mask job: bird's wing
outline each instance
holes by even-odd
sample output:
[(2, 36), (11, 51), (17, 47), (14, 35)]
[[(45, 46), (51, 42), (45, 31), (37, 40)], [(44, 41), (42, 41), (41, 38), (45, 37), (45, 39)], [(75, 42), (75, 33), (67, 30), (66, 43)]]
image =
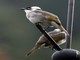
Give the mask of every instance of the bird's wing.
[(53, 21), (60, 25), (61, 23), (58, 17), (57, 15), (56, 17), (56, 15), (46, 11), (40, 10), (36, 11), (42, 13), (43, 16), (50, 21)]

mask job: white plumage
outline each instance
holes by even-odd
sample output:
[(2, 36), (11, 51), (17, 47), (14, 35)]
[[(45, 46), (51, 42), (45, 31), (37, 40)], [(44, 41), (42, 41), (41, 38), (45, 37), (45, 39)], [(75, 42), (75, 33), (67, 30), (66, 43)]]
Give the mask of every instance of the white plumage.
[(44, 28), (48, 28), (52, 26), (56, 26), (55, 27), (60, 29), (61, 30), (66, 32), (68, 34), (66, 35), (70, 35), (68, 33), (63, 26), (60, 21), (58, 17), (57, 15), (56, 17), (56, 15), (46, 11), (42, 10), (40, 7), (36, 6), (31, 6), (33, 7), (28, 7), (22, 10), (24, 10), (25, 11), (27, 19), (34, 24), (36, 23), (40, 23)]

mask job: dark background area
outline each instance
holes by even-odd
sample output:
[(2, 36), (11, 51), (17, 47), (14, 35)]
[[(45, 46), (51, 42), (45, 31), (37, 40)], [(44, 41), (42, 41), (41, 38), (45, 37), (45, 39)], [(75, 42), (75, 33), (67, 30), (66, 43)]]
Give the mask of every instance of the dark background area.
[[(29, 57), (25, 57), (25, 53), (26, 53), (33, 47), (35, 43), (38, 39), (41, 34), (37, 28), (36, 28), (34, 24), (31, 23), (27, 20), (24, 12), (19, 9), (24, 7), (31, 6), (39, 6), (44, 10), (51, 12), (59, 16), (60, 19), (65, 28), (66, 28), (67, 14), (68, 0), (0, 0), (0, 60), (50, 60), (51, 58), (51, 56), (54, 51), (53, 51), (50, 49), (45, 49), (43, 48), (39, 50), (35, 53)], [(79, 42), (80, 38), (80, 19), (79, 21), (80, 17), (80, 0), (76, 0), (75, 4), (74, 19), (73, 34), (72, 48), (76, 49), (80, 51), (80, 40)], [(65, 45), (62, 45), (63, 48), (65, 48)]]

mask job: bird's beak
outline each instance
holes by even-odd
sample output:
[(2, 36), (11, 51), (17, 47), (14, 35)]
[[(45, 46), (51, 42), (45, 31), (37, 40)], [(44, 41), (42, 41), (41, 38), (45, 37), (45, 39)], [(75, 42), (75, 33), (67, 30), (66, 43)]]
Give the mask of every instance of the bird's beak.
[(25, 8), (21, 8), (20, 10), (25, 10)]

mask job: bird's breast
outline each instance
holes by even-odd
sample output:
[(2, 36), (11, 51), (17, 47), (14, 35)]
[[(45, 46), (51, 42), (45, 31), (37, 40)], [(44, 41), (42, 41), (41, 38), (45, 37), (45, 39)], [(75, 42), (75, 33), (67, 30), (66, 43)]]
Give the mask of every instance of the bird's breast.
[(30, 21), (30, 22), (34, 23), (41, 22), (45, 19), (43, 15), (41, 13), (31, 12), (27, 15), (26, 16)]

